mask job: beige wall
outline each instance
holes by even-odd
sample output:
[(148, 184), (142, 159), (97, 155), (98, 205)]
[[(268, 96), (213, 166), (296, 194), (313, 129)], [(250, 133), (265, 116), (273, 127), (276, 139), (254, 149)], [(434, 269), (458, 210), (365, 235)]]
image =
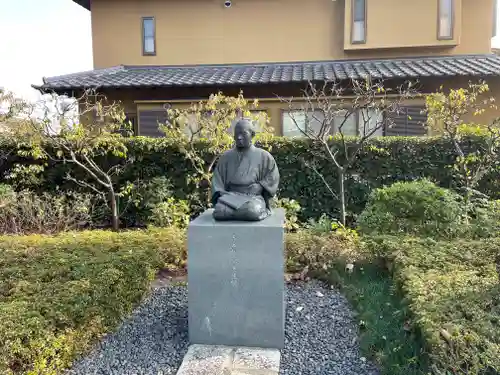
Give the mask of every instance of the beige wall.
[[(380, 48), (415, 47), (451, 47), (459, 44), (462, 30), (462, 2), (473, 3), (466, 0), (454, 0), (454, 19), (453, 40), (438, 40), (438, 0), (403, 1), (399, 0), (379, 0), (375, 2), (367, 0), (366, 19), (367, 36), (365, 44), (351, 44), (351, 22), (352, 14), (351, 1), (346, 1), (344, 29), (344, 49), (357, 50)], [(487, 5), (488, 1), (484, 1), (480, 7)], [(475, 9), (475, 17), (479, 16), (477, 9)]]
[[(299, 61), (443, 54), (465, 54), (490, 53), (493, 0), (457, 0), (457, 14), (454, 41), (437, 41), (437, 0), (368, 0), (367, 23), (367, 45), (350, 46), (350, 33), (350, 14), (350, 0), (233, 0), (232, 8), (225, 8), (222, 0), (92, 0), (93, 53), (95, 69), (121, 64), (138, 65), (169, 65)], [(145, 16), (155, 16), (157, 56), (142, 56), (141, 31), (141, 19)]]

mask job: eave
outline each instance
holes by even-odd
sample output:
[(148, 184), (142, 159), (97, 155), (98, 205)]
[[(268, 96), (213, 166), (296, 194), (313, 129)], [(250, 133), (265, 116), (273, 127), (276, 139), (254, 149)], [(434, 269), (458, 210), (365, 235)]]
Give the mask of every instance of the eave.
[(90, 4), (91, 0), (73, 0), (74, 2), (88, 10), (90, 10)]

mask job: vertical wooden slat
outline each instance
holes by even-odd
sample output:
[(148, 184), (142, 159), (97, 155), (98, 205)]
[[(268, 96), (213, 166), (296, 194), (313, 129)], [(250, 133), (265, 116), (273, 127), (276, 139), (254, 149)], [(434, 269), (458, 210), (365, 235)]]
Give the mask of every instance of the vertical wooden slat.
[(159, 129), (159, 124), (164, 124), (167, 120), (167, 115), (166, 111), (162, 109), (163, 110), (140, 110), (138, 114), (139, 120), (138, 131), (138, 135), (142, 136), (153, 137), (163, 137), (164, 133)]
[(391, 127), (386, 129), (385, 134), (387, 136), (423, 136), (427, 135), (427, 130), (425, 126), (427, 118), (426, 114), (421, 114), (421, 110), (425, 108), (421, 106), (409, 106), (404, 108), (402, 113), (394, 119), (395, 124)]

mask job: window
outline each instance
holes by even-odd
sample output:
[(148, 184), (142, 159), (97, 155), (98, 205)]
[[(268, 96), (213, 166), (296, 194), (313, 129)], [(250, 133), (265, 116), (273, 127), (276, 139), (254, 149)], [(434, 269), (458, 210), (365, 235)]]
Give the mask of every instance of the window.
[(289, 137), (302, 137), (304, 136), (303, 132), (310, 131), (317, 132), (321, 130), (323, 115), (321, 111), (316, 111), (307, 113), (304, 111), (299, 110), (295, 111), (290, 111), (286, 110), (288, 111), (283, 111), (282, 118), (282, 123), (283, 135)]
[(358, 112), (358, 122), (359, 136), (366, 136), (375, 137), (384, 135), (384, 129), (385, 125), (383, 122), (383, 113), (378, 113), (378, 110), (374, 109), (363, 109)]
[(366, 0), (352, 0), (352, 14), (351, 37), (351, 43), (356, 44), (366, 43)]
[(155, 21), (153, 17), (144, 17), (142, 20), (142, 27), (143, 41), (142, 43), (143, 55), (156, 55), (155, 30)]
[(345, 136), (353, 136), (357, 135), (357, 126), (356, 119), (357, 121), (356, 113), (351, 114), (346, 118), (347, 111), (341, 111), (336, 114), (334, 120), (334, 133), (340, 133)]
[(453, 15), (453, 0), (439, 0), (438, 23), (438, 39), (442, 40), (451, 39), (453, 38), (453, 28), (454, 24)]

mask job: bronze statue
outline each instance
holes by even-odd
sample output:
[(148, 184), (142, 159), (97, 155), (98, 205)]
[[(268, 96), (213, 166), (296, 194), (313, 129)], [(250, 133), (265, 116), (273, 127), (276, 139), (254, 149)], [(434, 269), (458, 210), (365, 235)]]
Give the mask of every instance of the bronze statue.
[(270, 153), (253, 145), (252, 140), (255, 134), (251, 120), (241, 119), (234, 125), (234, 133), (235, 147), (222, 154), (219, 159), (212, 178), (212, 202), (214, 206), (213, 216), (215, 220), (258, 221), (263, 220), (271, 214), (270, 199), (277, 193), (279, 181), (279, 172), (275, 161)]

